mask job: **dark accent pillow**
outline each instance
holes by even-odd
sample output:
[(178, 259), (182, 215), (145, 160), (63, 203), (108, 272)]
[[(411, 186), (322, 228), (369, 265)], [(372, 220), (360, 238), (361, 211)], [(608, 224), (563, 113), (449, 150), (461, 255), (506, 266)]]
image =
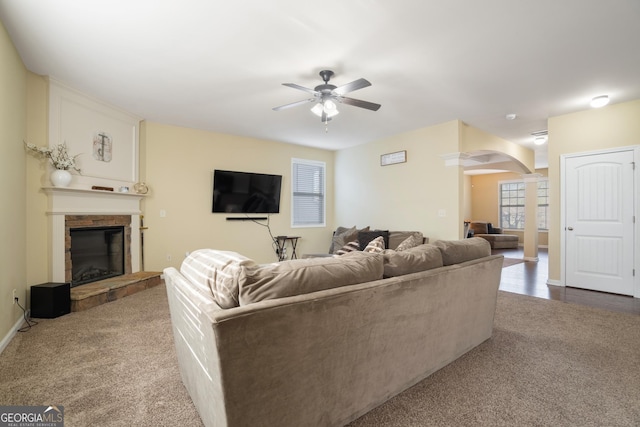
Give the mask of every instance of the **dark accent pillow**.
[(358, 232), (358, 239), (360, 246), (360, 250), (364, 250), (369, 243), (370, 242), (377, 237), (382, 236), (384, 240), (385, 248), (389, 247), (389, 230), (379, 230), (363, 231), (365, 230)]

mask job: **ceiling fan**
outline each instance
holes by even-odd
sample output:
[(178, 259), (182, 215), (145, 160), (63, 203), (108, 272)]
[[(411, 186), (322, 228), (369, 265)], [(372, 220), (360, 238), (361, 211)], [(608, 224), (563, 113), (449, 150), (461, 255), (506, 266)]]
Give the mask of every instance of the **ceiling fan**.
[(293, 83), (283, 83), (283, 85), (309, 93), (314, 97), (273, 108), (274, 112), (309, 103), (316, 104), (310, 109), (313, 113), (320, 117), (322, 122), (327, 123), (331, 118), (339, 113), (337, 109), (336, 103), (341, 103), (371, 110), (376, 112), (382, 105), (374, 103), (344, 96), (347, 93), (370, 86), (370, 82), (363, 78), (358, 79), (350, 83), (338, 87), (328, 82), (335, 73), (330, 70), (323, 70), (319, 73), (325, 84), (318, 85), (313, 90)]

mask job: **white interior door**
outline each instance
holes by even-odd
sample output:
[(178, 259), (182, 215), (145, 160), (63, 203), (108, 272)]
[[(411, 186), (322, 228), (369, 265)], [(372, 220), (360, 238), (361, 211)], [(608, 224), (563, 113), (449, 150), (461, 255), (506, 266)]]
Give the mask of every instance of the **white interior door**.
[(564, 162), (565, 172), (565, 250), (566, 274), (565, 285), (569, 286), (626, 295), (633, 295), (634, 279), (634, 154), (632, 150), (571, 157), (567, 157)]

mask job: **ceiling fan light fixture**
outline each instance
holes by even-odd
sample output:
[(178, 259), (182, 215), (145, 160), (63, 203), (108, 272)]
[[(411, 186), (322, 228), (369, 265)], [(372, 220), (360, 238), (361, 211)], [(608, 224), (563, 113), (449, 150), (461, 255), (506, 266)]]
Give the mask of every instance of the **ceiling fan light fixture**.
[(323, 112), (323, 106), (321, 103), (317, 103), (311, 108), (311, 112), (318, 116), (319, 117), (321, 117)]
[(326, 112), (326, 116), (327, 118), (331, 118), (339, 114), (339, 112), (336, 108), (335, 110), (331, 110), (330, 112)]
[(335, 116), (339, 114), (339, 112), (336, 105), (333, 101), (327, 99), (324, 103), (324, 107), (323, 109), (327, 117), (330, 118)]
[(604, 106), (608, 104), (610, 100), (609, 99), (608, 95), (601, 95), (603, 96), (598, 96), (593, 98), (590, 103), (591, 107), (595, 108), (599, 108)]
[(325, 83), (320, 85), (312, 89), (292, 83), (283, 83), (283, 85), (311, 94), (313, 97), (272, 108), (274, 112), (309, 103), (314, 103), (310, 109), (312, 113), (321, 118), (322, 122), (327, 123), (329, 119), (339, 114), (337, 107), (338, 102), (344, 104), (366, 109), (373, 111), (377, 111), (382, 105), (362, 100), (346, 97), (345, 94), (370, 86), (370, 82), (363, 78), (358, 79), (344, 85), (338, 86), (329, 83), (329, 81), (334, 74), (331, 70), (323, 70), (319, 73)]
[(328, 119), (339, 114), (339, 112), (336, 105), (333, 101), (329, 100), (324, 100), (326, 101), (316, 103), (311, 109), (312, 112), (319, 117), (323, 117), (323, 113)]
[(332, 111), (337, 111), (337, 109), (336, 105), (333, 101), (329, 100), (325, 100), (323, 104), (324, 106), (324, 111), (328, 114)]

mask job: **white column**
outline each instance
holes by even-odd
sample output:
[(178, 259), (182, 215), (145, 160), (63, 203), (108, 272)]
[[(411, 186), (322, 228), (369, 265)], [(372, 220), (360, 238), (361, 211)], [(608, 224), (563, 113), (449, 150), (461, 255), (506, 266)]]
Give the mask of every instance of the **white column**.
[(527, 261), (538, 261), (538, 237), (537, 214), (537, 209), (538, 205), (537, 198), (537, 186), (539, 179), (542, 175), (538, 174), (528, 174), (523, 176), (525, 184), (525, 219), (524, 242), (524, 259)]

